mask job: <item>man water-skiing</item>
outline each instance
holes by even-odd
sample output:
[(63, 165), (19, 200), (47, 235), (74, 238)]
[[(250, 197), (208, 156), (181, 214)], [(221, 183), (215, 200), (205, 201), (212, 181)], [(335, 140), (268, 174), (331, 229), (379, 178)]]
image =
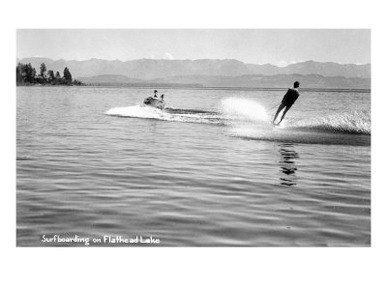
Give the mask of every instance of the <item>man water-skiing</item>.
[[(297, 81), (295, 82), (294, 83), (293, 88), (289, 88), (285, 95), (284, 96), (280, 105), (279, 106), (272, 123), (275, 125), (278, 125), (281, 123), (285, 116), (287, 112), (291, 107), (297, 99), (299, 96), (298, 87), (299, 89), (299, 82)], [(285, 109), (280, 120), (277, 124), (275, 124), (275, 119), (276, 121), (278, 114), (284, 109), (285, 107)]]

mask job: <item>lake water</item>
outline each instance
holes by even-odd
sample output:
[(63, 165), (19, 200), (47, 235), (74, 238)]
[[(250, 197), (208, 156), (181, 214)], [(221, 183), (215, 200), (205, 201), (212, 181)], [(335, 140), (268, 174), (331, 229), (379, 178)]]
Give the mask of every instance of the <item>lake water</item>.
[[(285, 92), (257, 91), (158, 89), (165, 94), (167, 105), (165, 112), (141, 106), (142, 100), (151, 94), (151, 89), (84, 87), (17, 87), (17, 246), (180, 246), (370, 246), (371, 239), (370, 226), (370, 94), (351, 92), (303, 92), (278, 129), (270, 125), (270, 121)], [(142, 244), (151, 238), (160, 242), (155, 244)], [(121, 237), (121, 243), (113, 243), (116, 236)]]

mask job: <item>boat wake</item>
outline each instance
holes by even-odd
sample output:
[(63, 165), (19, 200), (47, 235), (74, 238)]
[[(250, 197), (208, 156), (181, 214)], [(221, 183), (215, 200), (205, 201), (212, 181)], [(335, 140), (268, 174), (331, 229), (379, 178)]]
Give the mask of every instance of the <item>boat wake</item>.
[(162, 110), (148, 106), (138, 105), (133, 106), (113, 108), (109, 110), (104, 114), (117, 117), (130, 118), (155, 119), (157, 120), (179, 122), (194, 123), (199, 123), (216, 124), (223, 125), (224, 121), (222, 115), (217, 112), (207, 111), (201, 110), (179, 109), (168, 107)]
[(310, 131), (332, 133), (354, 134), (365, 135), (371, 135), (371, 122), (370, 115), (363, 111), (355, 111), (353, 112), (347, 112), (316, 118), (305, 120), (300, 120), (288, 125), (289, 130)]
[(371, 125), (370, 114), (364, 111), (346, 112), (320, 117), (293, 120), (285, 119), (281, 126), (277, 127), (273, 127), (271, 123), (271, 117), (264, 106), (255, 101), (246, 99), (236, 98), (228, 98), (222, 100), (216, 111), (209, 111), (203, 110), (174, 108), (170, 107), (162, 110), (147, 106), (139, 105), (109, 109), (105, 114), (112, 116), (128, 118), (133, 118), (154, 119), (166, 121), (209, 124), (227, 126), (226, 134), (240, 138), (252, 140), (264, 140), (300, 143), (334, 144), (357, 145), (370, 146)]

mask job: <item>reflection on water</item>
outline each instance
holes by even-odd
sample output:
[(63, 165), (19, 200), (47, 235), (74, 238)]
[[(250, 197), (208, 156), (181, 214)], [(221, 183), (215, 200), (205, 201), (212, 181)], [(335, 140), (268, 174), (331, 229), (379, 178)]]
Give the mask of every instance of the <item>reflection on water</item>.
[(282, 173), (280, 176), (280, 183), (281, 185), (290, 186), (296, 185), (296, 180), (297, 178), (296, 173), (297, 169), (295, 161), (298, 157), (298, 155), (294, 148), (293, 144), (291, 143), (284, 143), (279, 145), (280, 161), (279, 159), (280, 169)]

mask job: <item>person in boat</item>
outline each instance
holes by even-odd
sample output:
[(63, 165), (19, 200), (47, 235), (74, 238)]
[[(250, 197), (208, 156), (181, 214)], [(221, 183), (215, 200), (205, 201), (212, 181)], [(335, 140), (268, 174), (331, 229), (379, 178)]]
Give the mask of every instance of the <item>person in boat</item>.
[(157, 105), (155, 106), (161, 109), (164, 109), (165, 106), (164, 95), (163, 93), (160, 97), (160, 99)]
[(157, 95), (158, 91), (156, 90), (154, 90), (154, 96), (153, 97), (151, 96), (152, 99), (158, 100), (159, 99)]
[[(279, 125), (281, 123), (289, 109), (290, 109), (297, 99), (298, 99), (299, 95), (298, 89), (300, 84), (297, 80), (293, 85), (293, 88), (289, 88), (285, 95), (284, 96), (280, 105), (279, 106), (272, 122), (274, 125)], [(284, 111), (279, 122), (275, 124), (275, 122), (279, 114), (284, 108)]]

